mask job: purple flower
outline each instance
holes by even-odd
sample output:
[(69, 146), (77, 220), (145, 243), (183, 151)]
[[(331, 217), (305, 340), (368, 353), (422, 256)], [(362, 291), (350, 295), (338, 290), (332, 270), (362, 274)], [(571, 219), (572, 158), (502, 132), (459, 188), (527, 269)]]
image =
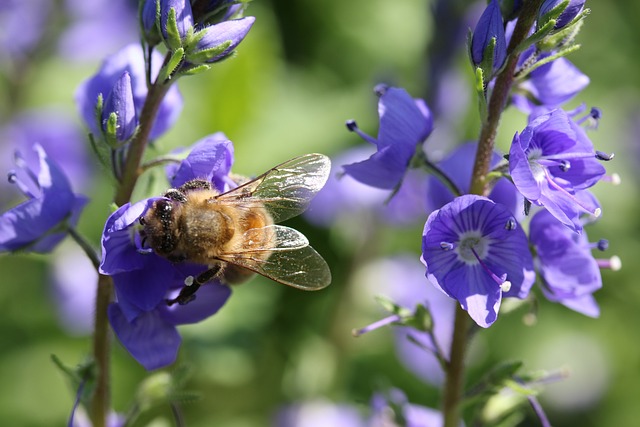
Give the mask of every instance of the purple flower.
[(350, 217), (362, 221), (365, 216), (373, 216), (394, 225), (412, 224), (426, 216), (425, 196), (427, 192), (425, 174), (417, 170), (409, 170), (406, 175), (398, 192), (389, 200), (389, 191), (368, 186), (347, 175), (340, 174), (341, 165), (368, 158), (374, 150), (371, 146), (359, 146), (345, 151), (332, 160), (332, 169), (327, 182), (314, 198), (309, 207), (303, 214), (307, 219), (315, 224), (327, 227), (335, 224), (338, 220)]
[[(138, 124), (136, 114), (131, 84), (131, 79), (129, 73), (125, 71), (119, 79), (115, 83), (105, 100), (102, 113), (102, 122), (101, 124), (103, 132), (108, 136), (113, 136), (117, 142), (126, 142), (132, 137)], [(109, 121), (112, 114), (115, 116), (115, 131), (113, 135), (109, 135)]]
[[(438, 163), (440, 170), (446, 174), (463, 194), (467, 194), (470, 189), (472, 171), (477, 148), (477, 142), (472, 142), (461, 145), (452, 151), (448, 156)], [(507, 207), (518, 220), (523, 216), (523, 198), (509, 180), (502, 178), (497, 181), (489, 196), (490, 199)], [(455, 196), (437, 177), (429, 176), (427, 199), (429, 210), (435, 210), (452, 201)], [(491, 168), (495, 168), (504, 158), (495, 150), (491, 162)]]
[[(113, 276), (118, 301), (109, 308), (109, 318), (117, 336), (133, 357), (149, 370), (168, 365), (175, 360), (181, 340), (175, 325), (198, 322), (214, 314), (223, 306), (230, 294), (230, 288), (217, 282), (209, 283), (198, 291), (198, 298), (189, 304), (167, 306), (165, 300), (175, 298), (189, 276), (194, 277), (207, 270), (206, 266), (183, 263), (174, 264), (144, 246), (141, 241), (139, 220), (157, 200), (169, 200), (160, 196), (142, 200), (134, 204), (123, 205), (107, 219), (102, 239), (102, 260), (99, 272)], [(169, 168), (171, 185), (178, 186), (194, 178), (210, 180), (221, 191), (233, 160), (233, 145), (220, 133), (197, 142), (190, 153), (177, 168)]]
[(67, 234), (66, 227), (73, 227), (77, 222), (81, 211), (88, 200), (84, 197), (74, 194), (67, 178), (55, 163), (47, 155), (43, 148), (38, 144), (34, 144), (33, 149), (37, 155), (37, 162), (27, 162), (17, 150), (15, 158), (17, 169), (9, 173), (9, 181), (17, 186), (28, 199), (24, 202), (4, 213), (0, 217), (0, 251), (23, 251), (43, 253), (50, 252)]
[[(228, 57), (246, 36), (255, 21), (255, 17), (246, 17), (241, 19), (226, 21), (206, 27), (199, 32), (204, 34), (197, 43), (193, 51), (187, 53), (186, 58), (188, 62), (196, 64), (201, 63), (211, 63), (219, 61)], [(229, 45), (225, 47), (224, 46), (228, 41)]]
[(596, 156), (593, 146), (583, 130), (567, 116), (563, 110), (557, 109), (549, 113), (539, 116), (530, 122), (521, 134), (516, 133), (511, 146), (509, 157), (509, 168), (514, 184), (523, 196), (534, 204), (543, 206), (564, 224), (576, 231), (580, 231), (582, 227), (579, 218), (581, 213), (587, 212), (597, 217), (601, 212), (576, 197), (576, 192), (591, 187), (605, 174), (605, 170)]
[[(513, 104), (523, 112), (530, 113), (537, 105), (542, 105), (550, 109), (557, 108), (574, 97), (578, 93), (584, 89), (590, 82), (589, 77), (584, 74), (569, 61), (564, 58), (559, 58), (549, 63), (541, 66), (531, 72), (526, 80), (518, 85), (518, 90), (513, 97)], [(549, 54), (540, 57), (538, 60), (542, 59)]]
[(456, 299), (480, 327), (488, 327), (495, 321), (503, 296), (522, 298), (526, 297), (535, 278), (532, 259), (524, 232), (507, 208), (484, 197), (464, 194), (430, 215), (424, 227), (422, 246), (422, 260), (426, 266), (426, 275), (431, 282), (452, 298)]
[[(139, 116), (145, 101), (147, 89), (143, 51), (139, 44), (131, 44), (105, 60), (97, 74), (82, 83), (76, 92), (75, 97), (79, 112), (92, 133), (98, 135), (100, 131), (95, 119), (95, 110), (97, 99), (100, 92), (105, 99), (118, 80), (126, 70), (130, 76), (134, 102), (137, 116)], [(160, 105), (155, 122), (150, 135), (152, 139), (157, 138), (169, 129), (177, 119), (182, 107), (182, 98), (175, 84), (168, 91)], [(152, 71), (152, 78), (156, 77), (164, 59), (155, 49), (151, 57)]]
[(547, 211), (540, 211), (532, 219), (530, 225), (530, 239), (537, 253), (538, 267), (543, 280), (542, 289), (545, 296), (551, 301), (560, 303), (573, 310), (592, 317), (599, 317), (599, 308), (592, 294), (603, 286), (598, 263), (592, 255), (591, 250), (597, 247), (606, 246), (606, 241), (601, 241), (596, 244), (590, 244), (585, 233), (579, 234), (573, 232), (561, 223)]
[(376, 92), (380, 97), (378, 108), (380, 120), (378, 138), (375, 139), (359, 130), (354, 121), (348, 122), (348, 128), (357, 133), (366, 141), (375, 145), (378, 151), (368, 159), (360, 162), (342, 166), (346, 174), (363, 183), (377, 188), (392, 189), (400, 184), (407, 168), (417, 149), (430, 134), (433, 127), (433, 122), (431, 114), (425, 102), (420, 99), (414, 99), (403, 89), (380, 85), (376, 87)]
[(495, 39), (495, 44), (491, 60), (492, 68), (494, 72), (502, 67), (506, 59), (506, 41), (503, 20), (500, 9), (500, 6), (497, 0), (491, 0), (479, 20), (473, 32), (470, 49), (472, 62), (477, 68), (485, 59), (485, 52), (490, 43)]
[[(574, 19), (584, 8), (585, 0), (569, 0), (569, 3), (559, 16), (554, 27), (556, 30), (564, 27)], [(546, 15), (566, 0), (545, 0), (540, 7), (538, 14), (538, 26), (544, 25), (548, 19), (545, 15)]]

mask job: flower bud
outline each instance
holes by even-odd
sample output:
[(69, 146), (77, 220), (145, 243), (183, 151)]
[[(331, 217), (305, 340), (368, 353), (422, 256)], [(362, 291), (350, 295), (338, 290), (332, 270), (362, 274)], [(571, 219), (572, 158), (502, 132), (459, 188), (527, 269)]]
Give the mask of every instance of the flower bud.
[(186, 60), (191, 63), (196, 64), (217, 62), (228, 57), (246, 36), (255, 21), (255, 17), (246, 17), (241, 19), (222, 22), (218, 24), (206, 27), (195, 36), (199, 39), (191, 52), (187, 52)]
[[(182, 42), (193, 28), (194, 23), (190, 0), (159, 0), (160, 8), (160, 29), (163, 37), (170, 49), (176, 49), (181, 46)], [(170, 19), (173, 12), (175, 15), (175, 23)]]
[(140, 13), (140, 18), (141, 32), (145, 40), (149, 45), (154, 46), (162, 40), (157, 23), (157, 20), (159, 16), (157, 8), (158, 4), (157, 0), (145, 0)]
[(574, 19), (584, 8), (585, 0), (569, 0), (567, 6), (558, 14), (559, 11), (555, 11), (555, 9), (567, 0), (545, 0), (541, 6), (538, 13), (538, 25), (544, 24), (548, 19), (555, 18), (556, 22), (555, 29), (560, 29), (564, 27)]
[(104, 103), (101, 116), (101, 128), (108, 138), (112, 138), (119, 142), (124, 142), (133, 136), (137, 126), (137, 120), (136, 115), (130, 75), (126, 70), (115, 83)]
[[(482, 62), (491, 61), (492, 65), (492, 72), (500, 69), (504, 63), (506, 58), (506, 41), (503, 21), (499, 5), (497, 0), (491, 0), (491, 1), (481, 16), (472, 35), (471, 46), (471, 58), (473, 63), (476, 67), (481, 66)], [(495, 40), (493, 50), (493, 58), (485, 58), (487, 51), (490, 47), (493, 40)]]

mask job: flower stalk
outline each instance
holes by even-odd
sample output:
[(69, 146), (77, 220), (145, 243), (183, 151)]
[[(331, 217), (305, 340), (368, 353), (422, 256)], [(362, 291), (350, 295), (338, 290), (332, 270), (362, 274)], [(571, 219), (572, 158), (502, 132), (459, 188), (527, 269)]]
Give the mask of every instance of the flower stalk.
[(488, 184), (487, 175), (489, 169), (499, 123), (502, 112), (507, 102), (511, 87), (514, 81), (514, 75), (520, 54), (516, 49), (526, 38), (534, 22), (542, 0), (531, 0), (524, 3), (507, 50), (508, 55), (505, 67), (498, 75), (488, 104), (488, 114), (480, 133), (479, 144), (472, 176), (471, 194), (485, 195)]
[[(95, 328), (93, 336), (93, 352), (97, 370), (96, 385), (91, 404), (91, 416), (94, 427), (106, 427), (106, 421), (110, 406), (110, 387), (109, 380), (110, 372), (109, 361), (110, 348), (109, 325), (107, 311), (113, 297), (113, 277), (100, 274), (98, 280), (95, 313)], [(133, 138), (127, 151), (127, 157), (120, 184), (114, 197), (115, 203), (119, 206), (129, 202), (137, 181), (143, 170), (140, 166), (158, 110), (163, 99), (170, 87), (172, 82), (164, 82), (159, 80), (150, 85), (140, 116), (138, 131)]]
[(98, 279), (95, 310), (95, 322), (93, 338), (93, 355), (96, 366), (96, 384), (91, 404), (91, 417), (93, 427), (106, 427), (106, 421), (110, 406), (110, 346), (109, 327), (107, 313), (108, 307), (112, 299), (113, 289), (113, 284), (111, 276), (99, 275)]
[[(498, 127), (503, 109), (506, 106), (511, 87), (514, 81), (514, 74), (520, 53), (515, 50), (526, 38), (537, 16), (542, 0), (529, 0), (524, 3), (507, 50), (507, 61), (502, 71), (497, 75), (494, 87), (488, 103), (487, 117), (482, 126), (473, 170), (470, 194), (486, 195), (488, 187), (487, 175), (489, 171)], [(455, 325), (451, 347), (450, 360), (447, 366), (443, 397), (444, 427), (458, 427), (461, 419), (461, 402), (463, 394), (465, 363), (464, 363), (467, 346), (468, 334), (470, 322), (468, 314), (458, 305), (456, 312)]]

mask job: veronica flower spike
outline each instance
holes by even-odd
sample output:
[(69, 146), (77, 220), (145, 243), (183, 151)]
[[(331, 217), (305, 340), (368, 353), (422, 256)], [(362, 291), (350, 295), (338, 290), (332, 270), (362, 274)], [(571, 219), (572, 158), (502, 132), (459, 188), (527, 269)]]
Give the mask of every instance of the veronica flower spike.
[(600, 209), (585, 202), (575, 195), (579, 190), (584, 190), (592, 186), (605, 175), (605, 169), (599, 162), (609, 160), (613, 157), (596, 151), (582, 128), (572, 121), (563, 110), (557, 109), (533, 119), (521, 133), (514, 136), (509, 155), (509, 170), (514, 183), (520, 193), (532, 203), (544, 207), (563, 224), (578, 232), (582, 229), (580, 214), (587, 213), (597, 217), (601, 214)]
[(387, 189), (393, 189), (398, 187), (417, 149), (431, 133), (433, 129), (433, 123), (432, 114), (423, 99), (413, 99), (403, 88), (388, 87), (384, 85), (378, 85), (375, 89), (376, 94), (380, 97), (378, 108), (380, 120), (379, 130), (377, 139), (370, 136), (361, 131), (353, 120), (347, 121), (347, 128), (351, 131), (355, 132), (366, 141), (375, 145), (377, 150), (369, 159), (343, 166), (344, 172), (358, 181), (373, 187)]
[(464, 195), (455, 199), (429, 216), (424, 228), (422, 243), (422, 260), (426, 267), (426, 275), (430, 282), (452, 298), (456, 299), (478, 325), (487, 328), (497, 319), (498, 311), (503, 297), (526, 298), (535, 278), (533, 263), (525, 233), (507, 208), (484, 197), (473, 195)]

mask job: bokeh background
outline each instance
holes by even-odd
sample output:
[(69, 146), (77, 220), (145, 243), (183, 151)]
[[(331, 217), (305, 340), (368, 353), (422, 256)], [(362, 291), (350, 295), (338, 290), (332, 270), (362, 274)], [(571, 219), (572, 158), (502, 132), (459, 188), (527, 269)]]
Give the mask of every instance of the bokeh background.
[[(441, 117), (429, 142), (435, 155), (477, 135), (476, 101), (470, 89), (472, 72), (465, 55), (465, 35), (483, 5), (469, 1), (299, 0), (255, 0), (246, 13), (258, 19), (235, 57), (206, 73), (178, 81), (186, 104), (177, 125), (156, 143), (156, 154), (191, 143), (210, 133), (223, 130), (236, 146), (235, 172), (252, 176), (296, 155), (317, 151), (332, 156), (363, 142), (345, 129), (344, 120), (354, 118), (366, 133), (377, 134), (375, 84), (383, 82), (404, 87), (415, 97), (424, 97)], [(304, 232), (332, 267), (333, 285), (318, 293), (305, 293), (259, 278), (236, 288), (227, 305), (216, 315), (197, 325), (180, 327), (184, 340), (177, 365), (190, 371), (184, 388), (198, 392), (202, 398), (181, 404), (187, 426), (252, 427), (276, 425), (276, 413), (292, 403), (315, 402), (315, 409), (346, 403), (365, 413), (374, 391), (394, 387), (403, 389), (413, 403), (438, 407), (437, 388), (419, 379), (398, 360), (390, 327), (354, 339), (350, 332), (386, 315), (373, 298), (377, 294), (391, 295), (404, 279), (380, 262), (401, 253), (417, 261), (423, 220), (393, 227), (366, 212), (342, 216), (329, 226), (314, 225), (300, 217), (288, 224)], [(502, 314), (498, 322), (475, 338), (469, 360), (471, 382), (500, 360), (523, 360), (527, 369), (569, 372), (567, 379), (547, 385), (539, 397), (554, 426), (636, 426), (640, 391), (640, 264), (638, 180), (640, 116), (640, 33), (637, 26), (640, 3), (618, 0), (586, 3), (592, 10), (578, 39), (583, 48), (569, 58), (591, 78), (591, 83), (569, 106), (581, 103), (601, 108), (604, 114), (598, 130), (589, 134), (598, 149), (617, 154), (607, 168), (623, 177), (619, 187), (601, 182), (594, 191), (603, 204), (603, 219), (588, 229), (591, 239), (608, 238), (611, 244), (607, 256), (618, 254), (624, 266), (620, 272), (603, 271), (604, 288), (595, 295), (601, 307), (601, 318), (594, 320), (538, 298), (532, 323), (530, 306)], [(67, 140), (86, 152), (75, 160), (87, 176), (78, 190), (92, 197), (78, 227), (97, 248), (113, 192), (111, 184), (92, 158), (72, 97), (78, 85), (97, 70), (101, 58), (136, 38), (134, 8), (125, 1), (24, 0), (29, 5), (19, 27), (8, 25), (18, 2), (0, 2), (0, 72), (0, 126), (5, 130), (21, 120), (31, 131), (42, 123), (33, 116), (54, 117), (52, 126), (70, 121), (73, 130)], [(94, 285), (89, 264), (69, 241), (49, 256), (0, 255), (0, 419), (5, 426), (64, 426), (76, 393), (51, 361), (51, 354), (72, 366), (83, 361), (90, 348), (91, 304), (76, 304), (89, 299)], [(140, 382), (150, 375), (114, 341), (112, 359), (113, 405), (118, 412), (126, 412)], [(513, 134), (524, 127), (526, 116), (512, 108), (504, 115), (497, 144), (505, 150)], [(170, 408), (160, 405), (143, 414), (135, 425), (171, 426)], [(5, 133), (0, 143), (3, 174), (11, 167), (11, 151), (24, 134)], [(21, 200), (12, 187), (2, 184), (0, 200), (5, 210)], [(459, 22), (444, 14), (435, 19), (430, 11), (447, 3)], [(530, 410), (510, 425), (539, 425)], [(37, 38), (26, 55), (20, 55), (23, 39)], [(39, 38), (30, 24), (43, 32)]]

